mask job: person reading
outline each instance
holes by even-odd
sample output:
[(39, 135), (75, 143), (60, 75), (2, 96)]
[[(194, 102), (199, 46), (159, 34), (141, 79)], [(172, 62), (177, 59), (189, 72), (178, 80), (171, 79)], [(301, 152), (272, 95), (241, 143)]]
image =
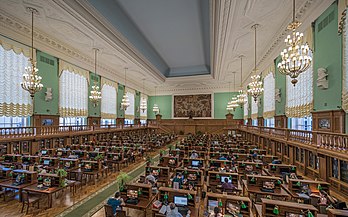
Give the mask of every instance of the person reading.
[(191, 155), (190, 158), (191, 159), (197, 159), (199, 157), (197, 152), (194, 150), (193, 150)]
[(224, 178), (224, 182), (221, 187), (222, 187), (223, 191), (229, 190), (233, 190), (237, 188), (230, 182), (229, 183), (229, 179), (230, 178), (226, 177)]
[(114, 215), (116, 215), (117, 210), (118, 211), (122, 211), (122, 206), (126, 205), (125, 204), (123, 200), (120, 195), (120, 192), (116, 192), (114, 197), (108, 199), (107, 204), (111, 206), (113, 210)]

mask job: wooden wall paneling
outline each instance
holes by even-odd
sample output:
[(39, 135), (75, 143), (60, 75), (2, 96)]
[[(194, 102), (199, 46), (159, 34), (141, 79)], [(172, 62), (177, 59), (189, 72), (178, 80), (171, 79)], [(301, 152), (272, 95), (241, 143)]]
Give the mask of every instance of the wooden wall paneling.
[(313, 130), (314, 131), (332, 132), (337, 133), (345, 133), (345, 112), (342, 110), (329, 110), (331, 111), (326, 111), (312, 112)]

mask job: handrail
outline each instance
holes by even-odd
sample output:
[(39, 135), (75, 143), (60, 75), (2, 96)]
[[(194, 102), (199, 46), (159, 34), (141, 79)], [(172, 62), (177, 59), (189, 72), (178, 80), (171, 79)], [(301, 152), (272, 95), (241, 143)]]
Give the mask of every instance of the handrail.
[(147, 124), (126, 124), (122, 125), (86, 125), (56, 126), (51, 126), (29, 127), (24, 127), (4, 128), (0, 128), (0, 141), (4, 139), (27, 138), (39, 136), (48, 136), (62, 134), (69, 134), (83, 132), (97, 132), (109, 130), (130, 129), (135, 129), (146, 128)]
[(287, 141), (298, 142), (310, 145), (319, 148), (326, 149), (343, 152), (348, 152), (348, 134), (327, 132), (317, 131), (312, 131), (298, 130), (283, 128), (277, 128), (258, 126), (249, 126), (243, 125), (239, 129), (262, 135), (270, 135), (279, 138), (281, 138)]

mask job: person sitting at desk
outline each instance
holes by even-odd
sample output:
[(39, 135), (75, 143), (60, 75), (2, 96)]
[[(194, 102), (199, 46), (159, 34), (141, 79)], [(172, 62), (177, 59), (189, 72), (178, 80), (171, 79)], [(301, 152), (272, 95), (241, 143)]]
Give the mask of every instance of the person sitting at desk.
[(219, 159), (220, 160), (226, 160), (228, 159), (224, 156), (220, 156)]
[(173, 183), (174, 187), (173, 185), (174, 189), (176, 184), (174, 183), (178, 183), (179, 186), (178, 186), (181, 190), (182, 186), (182, 183), (183, 185), (186, 181), (184, 179), (183, 175), (180, 173), (176, 174), (178, 175), (173, 179)]
[(191, 159), (197, 159), (199, 157), (197, 152), (194, 150), (193, 150), (191, 155), (190, 158)]
[(122, 211), (122, 206), (126, 205), (125, 204), (123, 200), (120, 195), (120, 192), (116, 192), (114, 197), (108, 199), (107, 204), (111, 206), (113, 210), (114, 215), (115, 215), (117, 211)]
[(229, 180), (226, 176), (224, 179), (224, 182), (221, 187), (222, 187), (223, 191), (228, 190), (233, 190), (237, 188), (231, 183), (229, 183)]
[(223, 217), (223, 215), (221, 209), (219, 207), (215, 207), (213, 213), (208, 217)]
[(189, 182), (188, 185), (188, 190), (192, 191), (196, 191), (195, 186), (193, 182)]
[[(166, 213), (166, 217), (182, 217), (184, 216), (180, 213), (179, 212), (174, 203), (170, 203), (169, 206), (170, 210)], [(190, 216), (191, 211), (189, 210), (186, 216), (188, 216), (186, 217)]]

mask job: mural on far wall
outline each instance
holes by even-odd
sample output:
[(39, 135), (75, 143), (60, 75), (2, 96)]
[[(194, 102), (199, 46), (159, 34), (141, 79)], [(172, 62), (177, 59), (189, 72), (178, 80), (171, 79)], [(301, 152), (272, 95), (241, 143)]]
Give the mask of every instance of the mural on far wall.
[(174, 118), (179, 118), (186, 117), (190, 118), (195, 117), (212, 117), (212, 105), (211, 94), (200, 94), (198, 95), (182, 95), (174, 96)]

